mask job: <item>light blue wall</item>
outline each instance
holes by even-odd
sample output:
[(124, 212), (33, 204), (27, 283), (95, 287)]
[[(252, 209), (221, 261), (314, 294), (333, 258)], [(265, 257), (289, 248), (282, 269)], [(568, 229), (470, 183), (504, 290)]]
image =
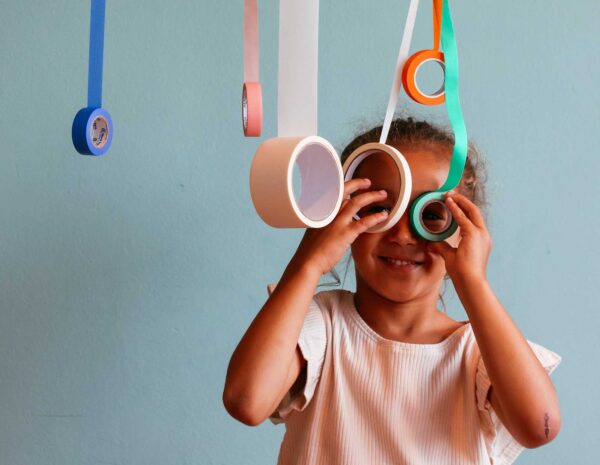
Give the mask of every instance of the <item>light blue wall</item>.
[[(113, 148), (101, 158), (78, 156), (70, 141), (70, 123), (86, 97), (89, 1), (0, 0), (0, 303), (0, 465), (275, 464), (283, 429), (267, 423), (252, 429), (228, 417), (220, 401), (225, 372), (232, 351), (266, 297), (265, 284), (277, 280), (298, 241), (300, 230), (274, 230), (261, 223), (251, 204), (247, 179), (252, 155), (260, 141), (241, 137), (240, 102), (242, 75), (242, 1), (107, 1), (104, 102), (115, 120)], [(553, 376), (561, 401), (564, 428), (556, 440), (541, 449), (524, 451), (519, 464), (585, 464), (597, 461), (598, 415), (600, 411), (598, 269), (597, 243), (600, 110), (597, 23), (600, 11), (597, 0), (453, 2), (461, 66), (461, 92), (467, 128), (489, 158), (491, 214), (489, 225), (495, 242), (488, 275), (498, 295), (526, 337), (559, 353), (564, 360)], [(323, 0), (321, 9), (320, 132), (341, 149), (361, 125), (381, 122), (408, 1)], [(265, 100), (265, 136), (275, 133), (277, 29), (277, 1), (261, 1), (261, 69)], [(414, 47), (430, 45), (430, 17), (423, 5)], [(431, 111), (436, 121), (445, 122), (443, 108)], [(452, 316), (465, 317), (453, 298)], [(410, 112), (423, 112), (403, 98), (404, 105)]]

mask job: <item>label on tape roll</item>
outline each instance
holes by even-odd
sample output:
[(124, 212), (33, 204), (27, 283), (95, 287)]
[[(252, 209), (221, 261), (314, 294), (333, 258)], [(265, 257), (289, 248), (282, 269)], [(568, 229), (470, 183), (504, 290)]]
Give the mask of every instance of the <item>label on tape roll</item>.
[(91, 0), (88, 81), (88, 98), (87, 107), (81, 109), (75, 116), (72, 127), (72, 140), (75, 148), (81, 154), (98, 156), (104, 154), (109, 148), (112, 142), (113, 128), (112, 120), (109, 113), (102, 106), (102, 86), (105, 12), (105, 0)]

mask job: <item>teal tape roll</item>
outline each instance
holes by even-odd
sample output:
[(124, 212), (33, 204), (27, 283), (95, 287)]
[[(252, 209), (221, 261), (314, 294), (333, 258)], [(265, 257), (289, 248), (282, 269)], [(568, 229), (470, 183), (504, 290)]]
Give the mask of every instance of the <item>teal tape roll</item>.
[(451, 236), (458, 228), (453, 218), (448, 228), (440, 232), (428, 230), (423, 224), (422, 218), (423, 208), (432, 203), (439, 203), (441, 208), (447, 209), (444, 202), (444, 193), (453, 189), (459, 184), (464, 170), (468, 149), (468, 137), (462, 113), (459, 96), (459, 79), (458, 56), (456, 42), (448, 0), (443, 0), (442, 15), (442, 26), (441, 37), (446, 71), (445, 76), (445, 83), (446, 107), (449, 120), (454, 133), (454, 146), (447, 179), (441, 187), (435, 191), (423, 194), (414, 200), (410, 213), (410, 223), (414, 230), (423, 238), (430, 241), (441, 241)]

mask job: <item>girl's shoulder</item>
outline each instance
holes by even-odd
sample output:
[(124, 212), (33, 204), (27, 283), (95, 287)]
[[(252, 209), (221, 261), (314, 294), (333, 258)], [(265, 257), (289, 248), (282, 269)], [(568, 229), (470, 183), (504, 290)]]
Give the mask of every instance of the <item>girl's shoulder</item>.
[(354, 293), (344, 289), (327, 289), (314, 294), (312, 304), (317, 306), (326, 317), (333, 318), (340, 313), (347, 311), (352, 308), (353, 304)]

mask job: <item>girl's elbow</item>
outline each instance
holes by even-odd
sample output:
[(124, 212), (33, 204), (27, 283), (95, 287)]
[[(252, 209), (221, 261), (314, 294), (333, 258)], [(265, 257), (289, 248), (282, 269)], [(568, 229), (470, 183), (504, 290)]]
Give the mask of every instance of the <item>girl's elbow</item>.
[(223, 403), (226, 410), (233, 418), (248, 426), (256, 426), (262, 423), (267, 418), (255, 408), (253, 408), (251, 403), (244, 400), (242, 397), (234, 395), (225, 390), (223, 394)]
[(561, 418), (559, 413), (550, 414), (546, 412), (541, 416), (541, 420), (537, 421), (535, 426), (530, 430), (526, 437), (519, 441), (524, 447), (531, 448), (536, 448), (547, 444), (554, 440), (559, 433), (561, 428)]

